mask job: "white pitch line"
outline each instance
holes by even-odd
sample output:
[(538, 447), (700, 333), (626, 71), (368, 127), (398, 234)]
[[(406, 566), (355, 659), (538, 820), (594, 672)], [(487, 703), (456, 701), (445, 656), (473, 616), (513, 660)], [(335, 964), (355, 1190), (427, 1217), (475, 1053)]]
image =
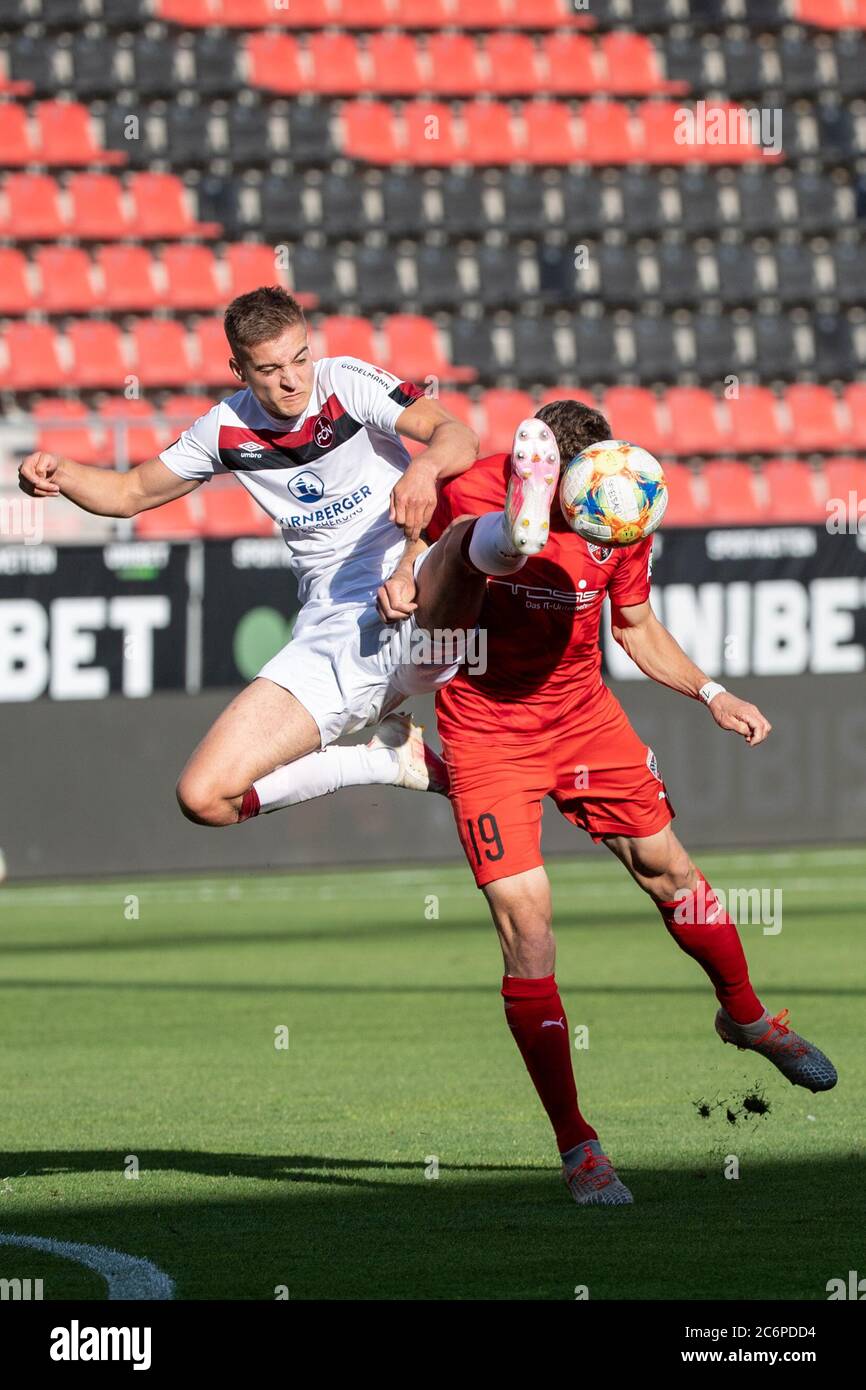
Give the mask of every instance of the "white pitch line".
[(173, 1280), (147, 1259), (133, 1256), (106, 1247), (80, 1243), (73, 1243), (35, 1236), (0, 1233), (0, 1244), (38, 1250), (44, 1253), (75, 1262), (93, 1270), (106, 1281), (108, 1300), (171, 1300), (174, 1296), (175, 1285)]

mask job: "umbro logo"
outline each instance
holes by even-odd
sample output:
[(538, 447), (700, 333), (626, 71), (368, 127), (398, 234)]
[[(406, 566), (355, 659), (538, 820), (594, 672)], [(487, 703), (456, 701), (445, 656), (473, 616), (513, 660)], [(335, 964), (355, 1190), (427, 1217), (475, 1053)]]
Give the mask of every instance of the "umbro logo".
[(246, 457), (257, 457), (263, 452), (265, 447), (263, 443), (256, 441), (245, 441), (239, 447), (239, 452)]

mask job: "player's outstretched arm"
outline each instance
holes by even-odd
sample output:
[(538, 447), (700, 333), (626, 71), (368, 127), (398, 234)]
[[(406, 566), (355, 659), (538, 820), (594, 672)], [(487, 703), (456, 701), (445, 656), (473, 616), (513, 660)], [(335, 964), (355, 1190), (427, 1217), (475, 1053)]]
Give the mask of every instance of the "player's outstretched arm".
[[(668, 630), (657, 618), (648, 600), (638, 605), (622, 607), (612, 606), (612, 632), (614, 637), (640, 669), (653, 680), (696, 699), (700, 699), (702, 690), (712, 685), (708, 678), (685, 653)], [(757, 707), (720, 688), (714, 693), (708, 692), (707, 706), (720, 728), (742, 735), (750, 746), (756, 746), (765, 740), (772, 727)]]
[(84, 510), (97, 515), (127, 518), (185, 495), (201, 484), (199, 480), (182, 479), (156, 457), (128, 471), (106, 470), (41, 451), (37, 451), (26, 457), (19, 469), (19, 487), (30, 496), (45, 499), (61, 495)]
[(423, 397), (416, 400), (401, 413), (396, 422), (396, 431), (428, 446), (411, 461), (392, 493), (390, 519), (404, 529), (410, 542), (417, 540), (436, 507), (438, 483), (466, 471), (478, 457), (479, 439), (468, 427), (451, 415), (433, 398)]

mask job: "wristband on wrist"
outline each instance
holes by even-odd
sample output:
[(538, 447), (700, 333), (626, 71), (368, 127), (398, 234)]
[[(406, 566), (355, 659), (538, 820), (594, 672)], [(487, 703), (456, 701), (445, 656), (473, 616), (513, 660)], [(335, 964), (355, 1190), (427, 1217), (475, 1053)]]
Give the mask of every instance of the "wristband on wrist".
[(722, 693), (727, 693), (726, 688), (717, 682), (709, 681), (699, 690), (698, 697), (705, 705), (709, 705), (713, 698)]

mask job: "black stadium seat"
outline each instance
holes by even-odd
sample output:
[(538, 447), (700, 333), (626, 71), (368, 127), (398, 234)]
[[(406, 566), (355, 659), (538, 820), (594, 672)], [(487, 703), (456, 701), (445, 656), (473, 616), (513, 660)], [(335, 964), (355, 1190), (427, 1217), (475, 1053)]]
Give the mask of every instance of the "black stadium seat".
[(332, 239), (357, 236), (363, 232), (366, 220), (364, 201), (364, 185), (360, 175), (353, 173), (339, 174), (327, 172), (320, 183), (321, 213), (320, 230), (325, 237)]
[(508, 245), (481, 244), (474, 253), (478, 270), (480, 297), (482, 304), (489, 308), (495, 308), (498, 304), (509, 305), (519, 302), (522, 296), (520, 269), (520, 255), (514, 246)]
[(356, 281), (355, 297), (362, 313), (370, 313), (380, 310), (394, 312), (400, 307), (404, 297), (398, 274), (396, 248), (388, 243), (383, 245), (362, 244), (356, 247), (353, 257)]
[(848, 31), (838, 35), (835, 45), (835, 56), (838, 88), (844, 97), (862, 98), (864, 94), (864, 73), (866, 73), (866, 36), (862, 32)]
[[(235, 165), (246, 167), (267, 166), (275, 153), (269, 147), (268, 111), (264, 105), (237, 102), (230, 105), (225, 118), (228, 144), (228, 154)], [(291, 155), (293, 160), (300, 158), (292, 148)]]
[(449, 171), (442, 180), (440, 191), (443, 213), (443, 227), (452, 236), (481, 236), (487, 228), (487, 217), (483, 201), (483, 186), (480, 176), (474, 173), (467, 174)]
[(714, 248), (718, 286), (718, 297), (726, 308), (752, 304), (759, 294), (756, 254), (752, 245), (741, 241), (720, 241)]
[(35, 96), (53, 94), (59, 86), (52, 58), (53, 48), (41, 39), (28, 35), (19, 35), (11, 41), (8, 51), (9, 75), (14, 81), (25, 81), (33, 84)]
[(570, 243), (557, 243), (549, 240), (537, 247), (536, 256), (539, 292), (541, 297), (546, 303), (559, 307), (568, 307), (574, 303), (577, 293), (576, 269), (574, 259), (574, 249)]
[(775, 31), (784, 27), (790, 21), (789, 0), (747, 0), (748, 6), (748, 22), (753, 32), (768, 31)]
[(835, 184), (828, 174), (812, 170), (796, 170), (793, 174), (793, 183), (796, 191), (797, 211), (796, 227), (804, 235), (832, 233), (839, 220), (839, 210)]
[(125, 157), (127, 165), (133, 169), (144, 169), (159, 155), (150, 138), (150, 127), (146, 117), (147, 113), (140, 104), (111, 102), (107, 105), (103, 116), (106, 147), (122, 152)]
[(239, 89), (241, 80), (238, 68), (239, 45), (234, 37), (213, 31), (195, 33), (193, 44), (195, 63), (195, 88), (200, 95), (207, 97), (222, 95), (230, 95)]
[(704, 77), (706, 58), (706, 49), (699, 39), (691, 34), (664, 37), (665, 72), (670, 80), (688, 83), (689, 87), (698, 93), (706, 86)]
[(777, 196), (777, 188), (772, 167), (762, 163), (743, 168), (737, 172), (737, 185), (739, 200), (739, 227), (746, 234), (772, 233), (780, 224), (781, 220)]
[[(204, 174), (198, 187), (198, 214), (201, 221), (215, 221), (221, 224), (227, 238), (238, 239), (243, 229), (243, 223), (240, 205), (240, 186), (236, 179), (212, 174)], [(286, 233), (281, 230), (276, 236), (271, 228), (270, 235), (274, 241), (281, 241)]]
[(567, 168), (563, 173), (562, 188), (566, 236), (572, 236), (576, 243), (602, 235), (605, 226), (602, 202), (602, 185), (598, 175)]
[(298, 292), (313, 294), (317, 297), (319, 307), (325, 310), (338, 308), (344, 298), (338, 284), (336, 272), (336, 254), (334, 248), (321, 241), (320, 245), (301, 244), (291, 247), (290, 256), (292, 286)]
[(811, 323), (814, 345), (814, 365), (816, 373), (824, 380), (836, 379), (849, 380), (857, 375), (860, 365), (857, 360), (852, 327), (849, 321), (841, 315), (829, 315), (821, 314), (815, 316)]
[(634, 167), (624, 169), (619, 181), (619, 189), (622, 206), (621, 226), (626, 235), (637, 237), (659, 234), (667, 224), (662, 201), (662, 185), (657, 175), (650, 171)]
[(795, 242), (780, 242), (774, 247), (777, 286), (776, 294), (783, 306), (806, 305), (810, 304), (816, 294), (815, 269), (815, 258), (809, 245), (801, 241)]
[(754, 343), (754, 358), (752, 363), (740, 363), (745, 368), (752, 366), (764, 382), (776, 379), (789, 379), (795, 376), (799, 367), (799, 362), (795, 337), (790, 320), (783, 316), (774, 314), (755, 314), (750, 322)]
[(659, 281), (659, 296), (665, 306), (687, 306), (697, 303), (701, 297), (700, 277), (696, 249), (688, 243), (680, 241), (665, 241), (658, 248), (655, 256)]
[(193, 167), (206, 163), (211, 155), (209, 128), (209, 109), (199, 104), (173, 103), (168, 105), (165, 114), (166, 152), (173, 166)]
[[(631, 0), (631, 13), (629, 19), (630, 27), (641, 32), (661, 32), (667, 29), (674, 19), (672, 0)], [(590, 1), (590, 11), (594, 20), (596, 16), (594, 4)], [(618, 12), (616, 18), (611, 17), (611, 22), (615, 23), (621, 20)]]
[(423, 244), (416, 249), (415, 261), (419, 300), (423, 309), (430, 310), (458, 304), (462, 296), (458, 268), (458, 257), (456, 249), (450, 244), (441, 245)]
[(695, 165), (682, 170), (677, 178), (683, 231), (693, 236), (716, 233), (722, 224), (722, 216), (719, 197), (719, 185), (712, 171), (699, 165)]
[(489, 380), (496, 375), (499, 369), (492, 334), (492, 325), (489, 318), (477, 319), (461, 315), (453, 318), (450, 325), (451, 347), (450, 361), (458, 365), (474, 366), (482, 378)]
[(545, 184), (541, 176), (535, 171), (508, 170), (503, 175), (501, 189), (504, 205), (504, 220), (501, 229), (512, 236), (537, 236), (544, 220), (543, 216)]
[(513, 367), (522, 380), (555, 383), (561, 375), (564, 365), (558, 360), (554, 330), (552, 320), (533, 318), (521, 314), (512, 324), (512, 353)]
[(85, 100), (102, 95), (111, 95), (120, 86), (116, 70), (116, 45), (111, 41), (101, 37), (88, 37), (78, 35), (73, 40), (70, 47), (76, 97)]
[(692, 369), (703, 383), (722, 383), (726, 377), (737, 370), (735, 363), (736, 352), (734, 322), (728, 313), (714, 314), (702, 312), (694, 316), (691, 325), (694, 353)]
[(275, 242), (292, 241), (303, 235), (307, 227), (301, 196), (302, 186), (298, 179), (290, 174), (271, 172), (263, 178), (260, 189), (260, 212), (262, 233), (264, 237)]
[(575, 350), (575, 370), (580, 381), (587, 384), (598, 381), (607, 382), (614, 380), (622, 369), (618, 359), (614, 327), (610, 315), (603, 317), (584, 315), (577, 315), (572, 321)]
[(729, 38), (724, 41), (723, 47), (725, 70), (724, 92), (734, 100), (760, 96), (766, 85), (764, 74), (764, 50), (750, 34), (748, 37)]
[(134, 74), (133, 85), (143, 98), (174, 95), (178, 90), (179, 85), (175, 71), (175, 55), (178, 47), (168, 39), (152, 37), (144, 34), (137, 34), (132, 45), (132, 54)]
[(674, 325), (671, 318), (645, 314), (635, 316), (631, 326), (635, 358), (632, 370), (643, 385), (659, 381), (671, 381), (677, 376), (678, 366)]
[[(732, 19), (728, 7), (727, 0), (687, 0), (686, 7), (689, 21), (694, 28), (708, 30), (719, 30)], [(643, 0), (637, 0), (638, 5)]]
[(863, 240), (853, 241), (837, 241), (832, 250), (835, 278), (835, 296), (844, 305), (863, 304), (866, 297), (866, 244)]
[(602, 243), (595, 252), (599, 272), (601, 296), (606, 304), (628, 306), (638, 303), (643, 297), (638, 265), (638, 254), (633, 244)]
[[(75, 29), (87, 22), (87, 16), (82, 5), (79, 0), (41, 0), (40, 6), (39, 17), (43, 25), (47, 28)], [(138, 21), (142, 18), (139, 7)]]
[(413, 172), (389, 172), (384, 175), (381, 186), (384, 211), (381, 229), (391, 237), (418, 237), (424, 234), (428, 224), (424, 203), (424, 183), (421, 175)]
[(291, 105), (288, 116), (290, 136), (290, 158), (297, 163), (316, 165), (327, 164), (333, 159), (335, 152), (330, 126), (330, 107), (324, 103), (297, 103)]
[(807, 97), (815, 95), (823, 86), (818, 64), (818, 50), (813, 42), (804, 37), (782, 37), (779, 45), (778, 52), (782, 73), (782, 81), (786, 95), (790, 97)]

